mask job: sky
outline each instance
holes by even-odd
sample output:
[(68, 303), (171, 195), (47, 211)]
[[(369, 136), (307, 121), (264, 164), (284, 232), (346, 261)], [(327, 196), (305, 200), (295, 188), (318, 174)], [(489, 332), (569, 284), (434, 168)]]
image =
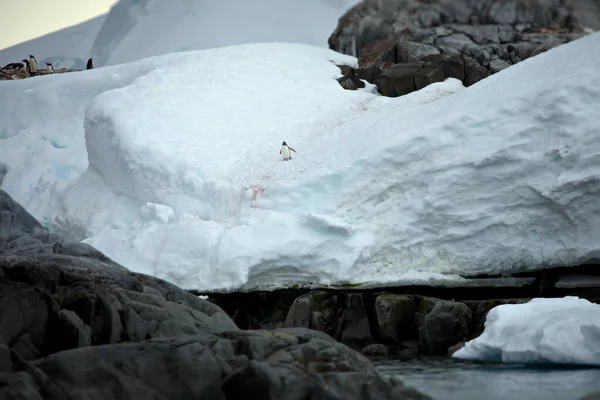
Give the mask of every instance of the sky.
[(110, 7), (118, 0), (0, 0), (0, 50), (28, 40), (74, 25), (109, 11)]

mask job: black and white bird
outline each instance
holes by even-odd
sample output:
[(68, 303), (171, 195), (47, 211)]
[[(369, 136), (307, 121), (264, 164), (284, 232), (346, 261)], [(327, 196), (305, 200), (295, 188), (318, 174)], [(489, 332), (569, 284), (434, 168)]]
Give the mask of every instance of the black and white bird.
[(55, 72), (53, 65), (50, 63), (46, 63), (46, 72), (50, 74)]
[(294, 148), (289, 147), (285, 141), (283, 141), (282, 146), (279, 153), (281, 154), (283, 160), (285, 161), (290, 160), (292, 159), (291, 155), (291, 151), (296, 152)]
[(94, 66), (92, 58), (89, 58), (87, 62), (86, 69), (93, 69), (94, 67)]

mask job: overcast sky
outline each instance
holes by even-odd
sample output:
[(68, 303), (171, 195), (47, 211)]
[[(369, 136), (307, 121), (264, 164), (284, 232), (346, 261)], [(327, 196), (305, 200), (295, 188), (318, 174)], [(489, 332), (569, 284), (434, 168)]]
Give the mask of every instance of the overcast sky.
[(110, 7), (118, 0), (0, 0), (0, 49), (8, 47), (84, 21), (109, 11)]

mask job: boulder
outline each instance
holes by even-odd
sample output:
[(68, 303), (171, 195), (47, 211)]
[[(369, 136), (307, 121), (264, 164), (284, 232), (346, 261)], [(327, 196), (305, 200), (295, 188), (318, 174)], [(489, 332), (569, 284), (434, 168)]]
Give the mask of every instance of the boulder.
[(378, 91), (383, 95), (389, 97), (398, 97), (415, 91), (414, 75), (422, 68), (422, 63), (403, 63), (401, 64), (396, 64), (385, 70), (376, 82)]
[(284, 323), (284, 327), (300, 327), (313, 329), (335, 336), (335, 326), (338, 316), (338, 298), (336, 294), (325, 291), (312, 291), (295, 299), (289, 310)]
[[(440, 0), (425, 1), (401, 0), (375, 0), (360, 2), (341, 17), (337, 27), (329, 38), (329, 47), (345, 54), (358, 55), (362, 60), (360, 76), (372, 83), (377, 79), (378, 71), (384, 63), (413, 62), (426, 55), (440, 53), (467, 56), (475, 60), (477, 66), (486, 70), (487, 74), (475, 69), (468, 75), (470, 85), (509, 66), (559, 45), (569, 42), (600, 28), (600, 3), (594, 0), (569, 0), (561, 1), (535, 0), (531, 1), (517, 0), (482, 0), (475, 8), (469, 0), (444, 1)], [(510, 46), (517, 47), (519, 51), (511, 51)]]
[(428, 353), (432, 355), (446, 355), (449, 348), (462, 341), (467, 341), (470, 337), (470, 328), (472, 320), (471, 310), (463, 303), (442, 300), (437, 302), (433, 308), (425, 317), (420, 332), (421, 342)]
[(380, 294), (375, 300), (374, 308), (377, 325), (377, 331), (378, 337), (382, 340), (390, 342), (398, 343), (406, 339), (411, 338), (416, 336), (416, 327), (414, 324), (414, 317), (416, 306), (413, 297), (408, 295)]
[(335, 338), (341, 342), (352, 348), (359, 350), (374, 341), (372, 335), (370, 328), (370, 323), (364, 299), (364, 295), (359, 293), (345, 293), (340, 317), (338, 319)]
[[(302, 328), (248, 331), (240, 330), (220, 307), (159, 279), (131, 272), (89, 246), (66, 242), (51, 234), (5, 192), (0, 190), (0, 399), (87, 399), (196, 398), (208, 399), (249, 398), (289, 399), (308, 398), (340, 399), (353, 398), (408, 399), (427, 398), (395, 379), (385, 379), (364, 356), (335, 341), (327, 334)], [(351, 298), (345, 308), (343, 337), (355, 338), (363, 325), (362, 319), (354, 316), (360, 298)], [(329, 307), (322, 304), (314, 310), (324, 315)]]

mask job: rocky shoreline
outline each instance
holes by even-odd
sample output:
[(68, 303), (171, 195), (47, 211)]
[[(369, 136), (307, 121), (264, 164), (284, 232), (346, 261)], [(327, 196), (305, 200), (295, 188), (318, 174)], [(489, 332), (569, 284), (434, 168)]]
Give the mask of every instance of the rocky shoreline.
[[(532, 284), (521, 287), (471, 287), (464, 288), (402, 287), (380, 289), (326, 290), (290, 289), (267, 292), (208, 293), (209, 300), (218, 305), (243, 329), (270, 329), (299, 327), (312, 329), (326, 333), (336, 340), (368, 356), (396, 356), (400, 359), (408, 360), (423, 355), (450, 355), (466, 341), (478, 336), (483, 330), (486, 315), (489, 310), (498, 305), (528, 302), (532, 297), (552, 297), (577, 296), (600, 304), (600, 287), (568, 288), (555, 287), (558, 274), (567, 269), (558, 269), (540, 272)], [(580, 273), (592, 273), (594, 266), (578, 267)]]

